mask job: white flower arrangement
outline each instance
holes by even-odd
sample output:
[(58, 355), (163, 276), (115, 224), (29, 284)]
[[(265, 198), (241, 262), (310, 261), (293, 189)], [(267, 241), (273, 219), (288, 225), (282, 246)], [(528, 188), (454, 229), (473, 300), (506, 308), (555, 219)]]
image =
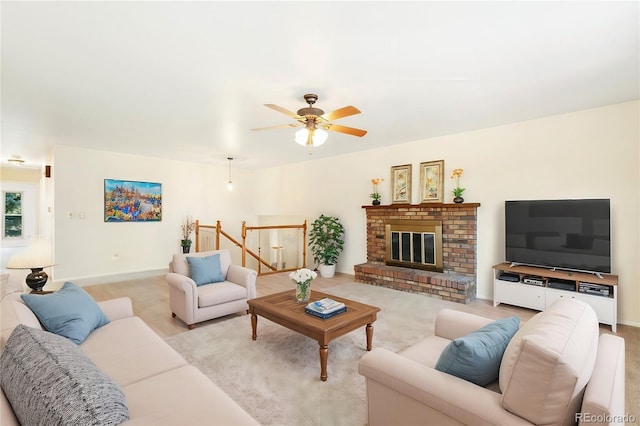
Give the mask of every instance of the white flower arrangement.
[(302, 283), (309, 282), (317, 277), (317, 273), (307, 268), (303, 268), (290, 273), (289, 276), (290, 279), (297, 283)]

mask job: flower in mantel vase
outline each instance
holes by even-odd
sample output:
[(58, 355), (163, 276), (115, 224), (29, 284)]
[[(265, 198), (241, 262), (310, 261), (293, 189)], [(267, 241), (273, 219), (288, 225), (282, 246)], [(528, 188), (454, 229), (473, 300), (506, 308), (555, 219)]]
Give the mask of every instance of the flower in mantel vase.
[(465, 170), (458, 168), (453, 170), (451, 177), (451, 179), (455, 179), (456, 185), (452, 192), (455, 197), (453, 201), (456, 203), (461, 203), (465, 200), (462, 197), (462, 195), (465, 190), (465, 188), (460, 187), (460, 178)]
[(370, 180), (373, 186), (373, 191), (370, 195), (370, 196), (373, 200), (372, 204), (375, 205), (379, 205), (380, 203), (381, 196), (378, 192), (378, 189), (377, 184), (385, 180), (382, 178), (374, 178)]
[(312, 280), (317, 277), (317, 273), (307, 268), (303, 268), (290, 273), (289, 277), (296, 285), (296, 300), (299, 302), (304, 302), (309, 300), (310, 294), (310, 287)]

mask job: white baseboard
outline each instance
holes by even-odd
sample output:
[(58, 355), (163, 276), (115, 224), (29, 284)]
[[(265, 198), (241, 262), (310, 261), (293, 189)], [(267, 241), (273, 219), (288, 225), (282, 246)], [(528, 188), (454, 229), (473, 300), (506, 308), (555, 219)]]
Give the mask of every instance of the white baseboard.
[(168, 268), (154, 270), (138, 271), (123, 273), (94, 276), (69, 278), (58, 280), (50, 280), (45, 287), (45, 289), (56, 289), (61, 287), (65, 282), (69, 281), (81, 287), (86, 286), (104, 284), (121, 281), (154, 277), (165, 274), (169, 272)]

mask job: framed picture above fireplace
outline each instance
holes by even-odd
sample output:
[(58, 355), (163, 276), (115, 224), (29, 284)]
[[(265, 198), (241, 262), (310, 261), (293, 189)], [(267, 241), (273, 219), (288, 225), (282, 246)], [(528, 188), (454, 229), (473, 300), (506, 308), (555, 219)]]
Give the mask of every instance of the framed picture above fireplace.
[(411, 203), (411, 193), (412, 165), (410, 164), (395, 166), (391, 167), (391, 180), (392, 204), (407, 204)]
[(443, 199), (443, 186), (444, 164), (444, 160), (437, 160), (439, 161), (421, 162), (420, 167), (421, 202), (422, 203), (435, 202), (442, 203)]

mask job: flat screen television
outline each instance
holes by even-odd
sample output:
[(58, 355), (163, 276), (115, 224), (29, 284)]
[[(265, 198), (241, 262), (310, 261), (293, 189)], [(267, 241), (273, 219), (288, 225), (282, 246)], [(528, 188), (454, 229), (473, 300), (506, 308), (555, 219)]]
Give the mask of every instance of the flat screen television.
[(611, 273), (610, 234), (610, 199), (567, 199), (565, 200), (525, 200), (505, 202), (505, 247), (506, 261), (514, 263), (570, 270), (603, 273)]

